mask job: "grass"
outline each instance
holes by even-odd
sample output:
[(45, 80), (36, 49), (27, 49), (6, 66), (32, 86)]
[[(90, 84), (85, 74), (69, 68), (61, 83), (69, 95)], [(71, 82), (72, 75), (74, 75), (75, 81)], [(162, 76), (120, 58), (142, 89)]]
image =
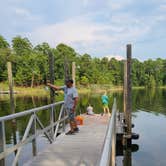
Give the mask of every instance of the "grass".
[[(78, 92), (81, 93), (103, 93), (105, 91), (111, 91), (109, 92), (117, 91), (121, 91), (123, 90), (123, 86), (104, 85), (98, 85), (94, 84), (96, 85), (90, 85), (86, 87), (84, 86), (77, 86)], [(49, 95), (49, 91), (47, 90), (45, 90), (45, 86), (43, 85), (35, 87), (32, 88), (30, 87), (24, 87), (16, 86), (14, 87), (14, 91), (17, 91), (19, 95), (32, 95), (36, 96), (35, 95), (39, 96), (44, 95)], [(8, 89), (8, 84), (6, 83), (2, 83), (1, 81), (0, 86), (0, 91), (8, 91), (9, 87)], [(142, 87), (136, 86), (138, 87), (134, 87), (131, 89), (143, 89), (146, 87), (140, 86)], [(162, 86), (158, 88), (166, 89), (166, 86)]]
[[(40, 86), (32, 88), (30, 87), (24, 87), (18, 86), (14, 86), (14, 91), (18, 92), (18, 94), (27, 95), (48, 95), (49, 93), (49, 91), (46, 91), (44, 88), (44, 86)], [(6, 83), (0, 83), (0, 91), (8, 91), (9, 89), (8, 84)]]
[(166, 89), (166, 84), (165, 86), (161, 86), (160, 88), (162, 89)]

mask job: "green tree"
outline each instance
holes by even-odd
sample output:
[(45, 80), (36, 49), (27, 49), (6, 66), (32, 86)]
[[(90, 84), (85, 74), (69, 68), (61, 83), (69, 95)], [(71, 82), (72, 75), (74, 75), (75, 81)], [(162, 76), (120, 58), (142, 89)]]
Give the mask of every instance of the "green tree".
[(0, 35), (0, 47), (1, 49), (5, 48), (9, 48), (11, 46), (9, 44), (4, 37)]
[(0, 35), (0, 81), (3, 81), (7, 79), (7, 72), (6, 67), (7, 69), (6, 64), (6, 63), (9, 59), (10, 61), (10, 58), (11, 52), (9, 43), (8, 43), (4, 37)]
[(13, 38), (12, 43), (12, 47), (14, 52), (17, 56), (21, 56), (30, 54), (32, 50), (32, 45), (30, 41), (29, 42), (28, 38), (23, 38), (19, 36), (17, 36)]

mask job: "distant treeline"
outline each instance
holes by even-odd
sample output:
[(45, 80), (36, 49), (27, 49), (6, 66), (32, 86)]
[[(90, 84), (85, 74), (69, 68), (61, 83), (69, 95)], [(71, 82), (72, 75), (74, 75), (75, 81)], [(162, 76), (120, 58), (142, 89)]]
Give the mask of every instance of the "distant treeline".
[[(105, 57), (101, 59), (99, 58), (94, 58), (86, 53), (82, 55), (78, 54), (73, 48), (64, 44), (60, 44), (55, 47), (57, 48), (51, 48), (48, 43), (43, 43), (36, 46), (33, 46), (31, 42), (27, 38), (23, 38), (19, 36), (14, 37), (12, 40), (11, 45), (5, 40), (3, 36), (0, 36), (0, 82), (4, 82), (7, 81), (7, 66), (6, 68), (7, 61), (11, 61), (12, 65), (14, 81), (16, 85), (25, 86), (35, 86), (39, 85), (44, 84), (45, 80), (49, 78), (48, 65), (48, 53), (49, 51), (53, 52), (55, 61), (55, 81), (64, 80), (64, 64), (69, 67), (69, 71), (71, 71), (71, 64), (74, 60), (76, 63), (76, 76), (77, 84), (83, 85), (94, 84), (100, 84), (123, 85), (123, 61), (119, 61), (114, 58), (110, 59)], [(136, 59), (132, 59), (132, 82), (134, 86), (143, 86), (152, 87), (166, 85), (166, 59), (162, 59), (158, 58), (157, 60), (149, 60), (141, 62)], [(66, 63), (64, 62), (66, 58)]]

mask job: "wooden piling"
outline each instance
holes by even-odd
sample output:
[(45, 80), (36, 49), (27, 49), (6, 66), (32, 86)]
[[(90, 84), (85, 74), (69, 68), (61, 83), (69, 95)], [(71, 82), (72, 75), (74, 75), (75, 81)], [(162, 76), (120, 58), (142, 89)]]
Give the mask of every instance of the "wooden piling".
[[(54, 74), (54, 56), (52, 52), (50, 51), (48, 52), (49, 58), (49, 79), (51, 84), (54, 84), (55, 75)], [(53, 89), (51, 89), (50, 92), (50, 99), (51, 103), (54, 103), (55, 101), (55, 94)]]
[(10, 95), (10, 109), (12, 114), (15, 113), (15, 108), (14, 99), (13, 90), (13, 86), (12, 71), (12, 66), (11, 62), (7, 62), (7, 66), (8, 76), (8, 80)]
[(66, 79), (67, 80), (70, 78), (69, 65), (67, 61), (67, 58), (65, 54), (64, 56), (64, 85), (66, 83)]
[(72, 78), (74, 82), (73, 84), (74, 88), (76, 84), (75, 77), (75, 71), (76, 65), (75, 67), (75, 62), (72, 62)]
[(124, 60), (124, 79), (123, 92), (123, 104), (124, 118), (127, 119), (126, 106), (126, 104), (127, 100), (126, 102), (127, 98), (127, 62), (128, 61)]
[(132, 92), (131, 75), (131, 59), (132, 51), (131, 44), (128, 44), (127, 47), (127, 64), (123, 66), (127, 66), (125, 67), (124, 82), (124, 104), (125, 118), (125, 122), (127, 126), (126, 133), (125, 138), (126, 136), (127, 141), (127, 144), (130, 145), (131, 145), (131, 121), (132, 105)]
[(128, 148), (124, 150), (124, 155), (123, 162), (123, 166), (132, 166), (132, 153), (131, 148)]
[[(51, 50), (48, 52), (49, 58), (49, 79), (51, 84), (54, 84), (55, 75), (54, 74), (54, 56)], [(56, 114), (53, 106), (51, 109), (50, 117), (50, 121), (51, 125), (56, 121)], [(50, 102), (53, 103), (55, 102), (55, 93), (53, 89), (51, 87), (50, 92)], [(53, 140), (54, 132), (55, 128), (54, 130), (53, 126), (50, 132), (51, 137)]]

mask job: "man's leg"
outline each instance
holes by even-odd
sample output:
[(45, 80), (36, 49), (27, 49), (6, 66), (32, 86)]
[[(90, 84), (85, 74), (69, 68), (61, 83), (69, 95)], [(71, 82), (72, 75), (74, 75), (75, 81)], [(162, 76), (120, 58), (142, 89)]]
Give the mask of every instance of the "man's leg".
[(79, 132), (79, 127), (78, 129), (77, 123), (75, 119), (75, 113), (72, 114), (74, 114), (73, 117), (73, 124), (74, 132)]
[(74, 120), (74, 129), (78, 128), (77, 125), (76, 120)]
[(69, 124), (70, 122), (70, 129), (73, 133), (74, 129), (74, 125), (72, 121), (70, 120)]
[(73, 114), (70, 109), (69, 111), (68, 109), (68, 117), (70, 126), (70, 130), (65, 134), (68, 135), (74, 134), (74, 125), (73, 118)]

